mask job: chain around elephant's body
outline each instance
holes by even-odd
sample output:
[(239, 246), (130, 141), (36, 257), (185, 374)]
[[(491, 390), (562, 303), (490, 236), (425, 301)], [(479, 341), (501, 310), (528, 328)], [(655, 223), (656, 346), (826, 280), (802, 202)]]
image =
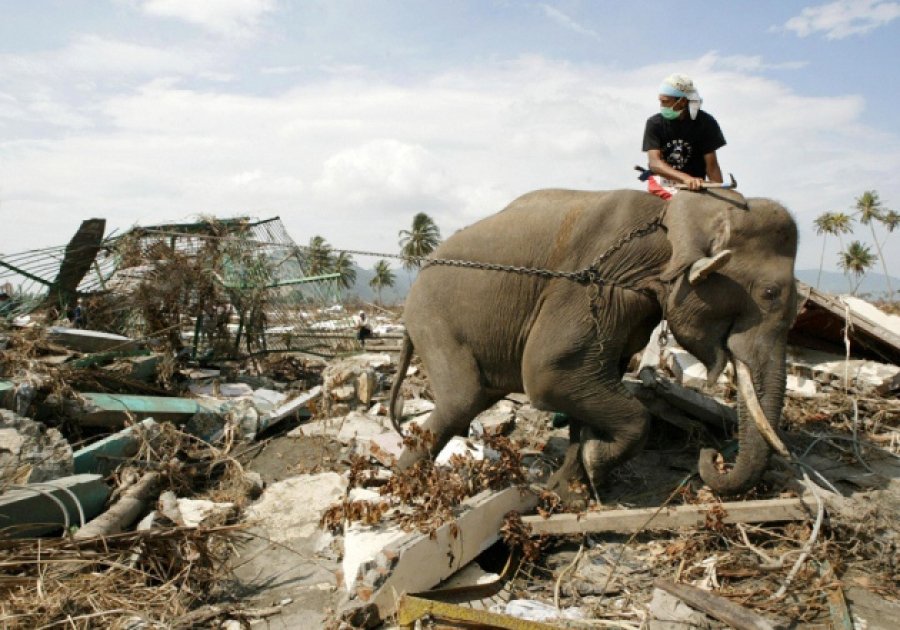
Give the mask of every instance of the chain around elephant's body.
[[(595, 259), (589, 267), (575, 271), (560, 271), (556, 270), (453, 259), (442, 259), (417, 256), (390, 255), (393, 257), (409, 261), (424, 263), (423, 268), (436, 265), (513, 273), (536, 276), (548, 279), (566, 279), (590, 286), (608, 285), (638, 291), (643, 291), (626, 283), (617, 283), (602, 278), (599, 274), (599, 266), (605, 262), (618, 250), (630, 241), (655, 231), (661, 227), (663, 216), (658, 216), (652, 220), (636, 227), (621, 237), (605, 251)], [(371, 253), (358, 251), (340, 250), (351, 254), (366, 255)], [(599, 299), (599, 291), (596, 297)]]
[(336, 250), (347, 254), (368, 255), (396, 258), (411, 262), (424, 263), (423, 269), (435, 265), (503, 272), (535, 276), (547, 279), (567, 279), (587, 286), (591, 315), (599, 338), (601, 331), (600, 315), (604, 305), (601, 288), (607, 285), (643, 293), (648, 291), (644, 288), (640, 288), (627, 283), (614, 282), (601, 277), (599, 267), (615, 253), (630, 241), (658, 230), (663, 224), (664, 212), (652, 220), (637, 226), (622, 236), (594, 260), (589, 267), (576, 271), (564, 271), (453, 259), (443, 259), (418, 256), (388, 255), (371, 252), (351, 250)]

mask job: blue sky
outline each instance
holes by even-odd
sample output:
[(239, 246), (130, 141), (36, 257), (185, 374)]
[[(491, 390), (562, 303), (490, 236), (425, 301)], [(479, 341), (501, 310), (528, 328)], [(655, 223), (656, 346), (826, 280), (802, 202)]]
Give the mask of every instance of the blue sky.
[[(677, 71), (692, 75), (708, 110), (719, 120), (729, 144), (718, 153), (724, 171), (734, 173), (745, 195), (775, 197), (793, 211), (801, 228), (800, 268), (818, 267), (821, 242), (811, 223), (822, 212), (849, 209), (864, 190), (876, 189), (887, 206), (900, 210), (900, 141), (896, 108), (900, 102), (900, 2), (874, 0), (789, 2), (438, 1), (139, 0), (0, 0), (0, 218), (0, 254), (64, 243), (84, 217), (104, 216), (113, 228), (209, 215), (281, 216), (299, 243), (318, 233), (338, 248), (396, 252), (398, 234), (419, 210), (432, 214), (445, 235), (498, 210), (521, 193), (548, 186), (597, 190), (639, 186), (631, 168), (645, 159), (639, 148), (645, 119), (656, 111), (656, 89), (664, 75)], [(900, 275), (900, 254), (888, 253), (888, 270)], [(825, 268), (836, 269), (836, 242), (826, 252)], [(856, 235), (871, 241), (861, 225)]]

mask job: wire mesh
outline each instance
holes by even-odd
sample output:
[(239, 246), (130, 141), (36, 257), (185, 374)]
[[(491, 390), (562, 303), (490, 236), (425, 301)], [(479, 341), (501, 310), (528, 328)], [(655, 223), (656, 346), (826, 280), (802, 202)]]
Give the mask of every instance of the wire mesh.
[[(89, 327), (137, 337), (161, 336), (170, 340), (177, 351), (188, 349), (195, 356), (241, 356), (272, 352), (305, 352), (329, 356), (355, 347), (353, 322), (343, 306), (344, 296), (339, 274), (322, 272), (305, 246), (298, 245), (289, 235), (279, 217), (258, 221), (240, 218), (134, 228), (127, 233), (106, 238), (77, 291), (86, 303)], [(0, 315), (9, 318), (28, 313), (44, 303), (66, 253), (65, 245), (0, 257), (0, 288), (9, 295), (0, 306)]]

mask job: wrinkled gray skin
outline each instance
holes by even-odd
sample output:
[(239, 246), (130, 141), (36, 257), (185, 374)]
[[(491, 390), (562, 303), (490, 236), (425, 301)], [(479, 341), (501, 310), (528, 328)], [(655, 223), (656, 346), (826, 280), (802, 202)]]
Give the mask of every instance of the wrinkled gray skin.
[[(620, 380), (631, 356), (644, 347), (664, 311), (675, 339), (705, 365), (713, 383), (730, 359), (748, 364), (759, 401), (773, 428), (778, 426), (785, 390), (785, 354), (787, 334), (797, 310), (794, 271), (798, 230), (787, 210), (769, 199), (745, 199), (735, 191), (681, 192), (668, 203), (648, 193), (624, 190), (607, 192), (543, 190), (523, 195), (502, 211), (452, 235), (432, 257), (568, 271), (584, 269), (625, 234), (665, 212), (664, 228), (630, 241), (600, 267), (600, 276), (613, 284), (602, 289), (598, 322), (592, 320), (588, 288), (573, 281), (496, 271), (430, 265), (420, 273), (406, 300), (404, 318), (407, 329), (400, 370), (391, 392), (391, 412), (396, 424), (402, 405), (398, 392), (413, 350), (423, 359), (437, 403), (428, 427), (436, 433), (436, 451), (455, 434), (464, 434), (473, 417), (510, 392), (525, 392), (537, 409), (567, 413), (572, 419), (571, 442), (563, 464), (548, 483), (567, 502), (579, 504), (584, 495), (574, 494), (572, 480), (589, 481), (599, 488), (606, 473), (642, 448), (651, 419), (644, 407), (625, 390)], [(714, 466), (715, 451), (703, 450), (698, 463), (703, 480), (717, 493), (727, 495), (746, 491), (758, 481), (768, 462), (770, 448), (739, 403), (739, 452), (733, 467), (723, 473)], [(690, 271), (727, 247), (732, 258), (716, 271), (702, 270), (691, 284)], [(641, 289), (637, 291), (614, 286), (622, 283)]]

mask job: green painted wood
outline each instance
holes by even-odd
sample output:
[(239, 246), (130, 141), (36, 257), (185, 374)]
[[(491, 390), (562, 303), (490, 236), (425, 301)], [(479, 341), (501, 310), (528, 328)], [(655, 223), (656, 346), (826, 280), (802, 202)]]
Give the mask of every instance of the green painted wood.
[(185, 420), (199, 411), (201, 407), (195, 400), (173, 397), (167, 397), (96, 393), (80, 393), (86, 404), (84, 410), (76, 419), (82, 426), (122, 427), (129, 418), (140, 420), (152, 417), (159, 421)]
[[(7, 535), (14, 537), (31, 537), (60, 532), (64, 526), (66, 519), (60, 506), (64, 509), (70, 526), (81, 526), (78, 508), (69, 493), (74, 494), (81, 506), (86, 522), (100, 514), (104, 509), (111, 492), (100, 474), (80, 474), (47, 482), (31, 484), (13, 489), (0, 496), (0, 536)], [(57, 499), (58, 503), (38, 490), (48, 493)]]
[(138, 431), (132, 426), (78, 450), (73, 454), (74, 464), (74, 472), (78, 474), (91, 473), (106, 475), (113, 471), (121, 462), (122, 458), (127, 458), (136, 454), (140, 444), (138, 433), (153, 433), (159, 424), (152, 418), (147, 418), (137, 425)]

